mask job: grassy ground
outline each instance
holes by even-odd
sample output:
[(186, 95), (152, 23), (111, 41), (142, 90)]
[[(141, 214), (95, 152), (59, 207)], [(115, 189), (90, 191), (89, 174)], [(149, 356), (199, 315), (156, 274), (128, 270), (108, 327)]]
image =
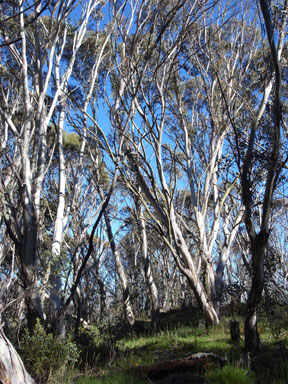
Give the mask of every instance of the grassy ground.
[(77, 378), (64, 376), (54, 379), (53, 383), (100, 384), (133, 384), (152, 383), (148, 379), (135, 377), (127, 372), (130, 368), (149, 365), (184, 357), (197, 352), (212, 352), (227, 358), (228, 365), (222, 368), (218, 368), (201, 375), (182, 374), (180, 379), (179, 374), (158, 383), (165, 384), (189, 383), (210, 384), (216, 383), (243, 384), (255, 383), (268, 384), (288, 384), (288, 324), (285, 316), (272, 315), (274, 317), (261, 316), (259, 326), (262, 344), (261, 352), (249, 356), (250, 371), (243, 369), (243, 326), (240, 322), (241, 339), (239, 343), (231, 343), (229, 329), (229, 318), (225, 318), (219, 326), (211, 328), (208, 333), (203, 324), (195, 317), (195, 313), (187, 311), (174, 311), (162, 317), (162, 331), (156, 334), (148, 335), (147, 324), (142, 327), (142, 335), (137, 334), (111, 341), (106, 341), (110, 346), (110, 351), (106, 361), (98, 357), (95, 361), (94, 371), (89, 374), (86, 370), (84, 377), (80, 372)]

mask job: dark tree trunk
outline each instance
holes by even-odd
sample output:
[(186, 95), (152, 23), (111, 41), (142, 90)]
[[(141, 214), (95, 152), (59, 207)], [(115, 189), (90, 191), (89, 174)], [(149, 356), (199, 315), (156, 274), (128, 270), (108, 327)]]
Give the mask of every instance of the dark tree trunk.
[(216, 302), (218, 308), (221, 301), (223, 296), (223, 285), (224, 287), (223, 280), (224, 272), (225, 268), (225, 264), (221, 261), (220, 259), (216, 269), (215, 287), (216, 295)]
[(27, 324), (30, 336), (31, 334), (33, 336), (37, 321), (37, 318), (39, 318), (39, 314), (38, 316), (37, 312), (34, 307), (33, 302), (29, 296), (25, 301), (27, 312), (26, 316), (27, 320)]
[(268, 241), (268, 235), (262, 232), (256, 235), (256, 236), (252, 246), (252, 283), (250, 291), (248, 297), (245, 321), (245, 347), (246, 351), (252, 351), (260, 349), (260, 339), (257, 326), (258, 320), (258, 310), (261, 300), (263, 292), (264, 286), (264, 259)]
[(95, 278), (96, 276), (97, 283), (99, 287), (100, 293), (100, 322), (105, 316), (107, 311), (106, 298), (106, 292), (105, 285), (100, 275), (99, 267), (96, 262)]
[(39, 288), (33, 278), (22, 275), (22, 280), (26, 294), (25, 300), (27, 324), (30, 335), (33, 335), (35, 328), (37, 320), (43, 321), (43, 315), (42, 308), (39, 291)]
[(19, 239), (12, 235), (12, 240), (14, 241), (21, 266), (20, 278), (23, 284), (25, 292), (25, 302), (27, 313), (27, 320), (29, 333), (33, 335), (36, 324), (37, 318), (43, 320), (43, 315), (39, 289), (37, 282), (36, 275), (37, 246), (38, 234), (38, 227), (35, 210), (25, 206), (24, 209), (23, 219), (24, 225), (24, 235)]
[(80, 325), (81, 321), (81, 301), (78, 293), (76, 289), (76, 295), (75, 293), (76, 298), (72, 301), (74, 301), (74, 305), (76, 309), (77, 314), (76, 317), (75, 327), (74, 332), (76, 336), (79, 334)]

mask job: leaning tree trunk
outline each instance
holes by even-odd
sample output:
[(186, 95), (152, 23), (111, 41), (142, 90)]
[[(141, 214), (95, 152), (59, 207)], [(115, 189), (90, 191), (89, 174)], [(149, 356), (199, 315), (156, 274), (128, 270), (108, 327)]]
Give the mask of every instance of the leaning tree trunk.
[(163, 189), (169, 202), (169, 216), (167, 215), (151, 192), (142, 175), (138, 165), (137, 155), (131, 152), (131, 150), (127, 150), (126, 155), (132, 168), (136, 174), (138, 183), (141, 188), (142, 192), (153, 207), (160, 221), (164, 224), (166, 228), (170, 228), (174, 243), (174, 247), (170, 240), (163, 235), (163, 239), (169, 247), (180, 270), (186, 277), (194, 293), (199, 306), (204, 316), (207, 325), (218, 324), (219, 322), (219, 317), (213, 305), (208, 296), (197, 272), (195, 264), (181, 230), (177, 223), (174, 207), (169, 194), (168, 188), (164, 179), (164, 171), (162, 177)]
[(35, 382), (26, 370), (24, 365), (20, 357), (10, 342), (5, 335), (2, 329), (0, 329), (0, 382), (6, 384), (36, 384)]

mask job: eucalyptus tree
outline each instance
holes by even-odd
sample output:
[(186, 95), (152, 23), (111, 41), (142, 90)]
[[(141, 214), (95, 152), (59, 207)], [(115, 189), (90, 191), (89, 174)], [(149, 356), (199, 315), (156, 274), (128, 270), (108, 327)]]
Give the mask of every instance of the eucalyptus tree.
[[(106, 153), (110, 158), (109, 163), (110, 168), (114, 168), (112, 172), (113, 176), (114, 184), (116, 184), (119, 161), (125, 149), (125, 137), (117, 132), (119, 130), (125, 132), (129, 124), (129, 118), (124, 122), (121, 117), (122, 111), (121, 101), (125, 96), (125, 88), (127, 79), (126, 74), (126, 67), (128, 63), (124, 65), (120, 62), (128, 54), (126, 46), (131, 39), (133, 29), (136, 24), (138, 25), (138, 34), (142, 27), (149, 28), (153, 23), (150, 16), (154, 11), (154, 6), (147, 5), (145, 1), (136, 1), (122, 4), (115, 3), (111, 4), (111, 10), (113, 17), (113, 22), (117, 22), (117, 30), (112, 33), (109, 45), (112, 49), (112, 61), (107, 63), (107, 76), (103, 70), (103, 96), (109, 110), (112, 125), (115, 130), (114, 137), (118, 140), (116, 152), (114, 146), (105, 130), (99, 125), (96, 114), (98, 102), (96, 94), (100, 91), (95, 91), (95, 80), (87, 84), (86, 89), (88, 102), (90, 102), (91, 112), (87, 110), (88, 103), (82, 108), (80, 107), (78, 113), (82, 115), (82, 120), (84, 123), (84, 129), (79, 131), (82, 136), (95, 143), (96, 148)], [(124, 302), (124, 307), (130, 308), (128, 318), (130, 323), (134, 323), (134, 314), (132, 317), (132, 308), (129, 301), (127, 280), (121, 262), (116, 242), (113, 235), (113, 229), (110, 222), (109, 212), (105, 211), (104, 213), (107, 229), (107, 233), (115, 259), (125, 299)], [(107, 206), (112, 193), (112, 189), (107, 193), (99, 183), (98, 190), (102, 200), (102, 204)], [(169, 22), (173, 19), (175, 11), (183, 6), (184, 2), (178, 1), (173, 8), (169, 18)], [(152, 44), (148, 48), (148, 57), (144, 58), (143, 65), (147, 62), (156, 45)], [(114, 93), (114, 97), (112, 103), (110, 96), (106, 92), (111, 86)], [(166, 24), (164, 24), (159, 33), (159, 38), (166, 28)], [(117, 70), (120, 68), (122, 76), (117, 79)], [(89, 120), (94, 125), (88, 129), (87, 124)], [(128, 18), (124, 14), (128, 12), (133, 16)], [(108, 80), (112, 82), (106, 87), (106, 91), (104, 87), (108, 85)], [(98, 172), (96, 168), (95, 173), (97, 178)], [(138, 40), (135, 34), (133, 39)], [(97, 162), (98, 155), (96, 155), (95, 160)], [(147, 14), (147, 10), (152, 11)], [(129, 50), (133, 49), (130, 45)], [(132, 110), (128, 113), (131, 114)]]
[[(130, 39), (126, 36), (121, 26), (121, 31), (124, 36), (120, 58), (122, 63), (117, 67), (112, 80), (119, 79), (115, 86), (118, 97), (120, 97), (121, 109), (113, 121), (118, 135), (125, 139), (124, 146), (122, 175), (131, 191), (139, 197), (146, 210), (150, 214), (163, 238), (173, 254), (178, 266), (187, 278), (191, 285), (208, 323), (217, 323), (219, 318), (203, 286), (183, 231), (174, 204), (175, 189), (177, 184), (175, 177), (176, 173), (168, 180), (163, 161), (163, 149), (168, 140), (165, 129), (168, 113), (168, 103), (166, 97), (170, 83), (171, 73), (176, 70), (177, 59), (189, 29), (198, 27), (196, 21), (212, 4), (208, 2), (204, 4), (196, 2), (179, 2), (171, 4), (155, 3), (143, 4), (138, 9), (137, 25), (136, 31)], [(140, 195), (129, 175), (131, 169), (136, 176), (137, 183), (141, 189)], [(121, 81), (125, 88), (121, 94), (120, 90)]]
[[(18, 91), (2, 87), (1, 97), (5, 102), (1, 107), (0, 113), (4, 124), (4, 128), (9, 130), (8, 139), (9, 151), (5, 155), (14, 178), (18, 183), (17, 187), (12, 194), (14, 201), (6, 200), (5, 206), (8, 216), (5, 220), (7, 228), (12, 239), (15, 243), (20, 262), (21, 277), (26, 293), (27, 317), (29, 329), (33, 332), (37, 315), (43, 317), (38, 290), (36, 265), (38, 248), (39, 232), (41, 225), (41, 196), (43, 192), (43, 182), (50, 163), (51, 155), (47, 147), (47, 135), (50, 123), (54, 117), (57, 121), (58, 145), (60, 163), (59, 186), (59, 197), (58, 212), (62, 209), (65, 185), (63, 181), (64, 165), (61, 150), (61, 144), (68, 85), (77, 53), (85, 35), (89, 19), (100, 3), (96, 1), (89, 1), (82, 9), (82, 14), (76, 24), (73, 36), (69, 35), (69, 17), (77, 5), (74, 0), (60, 5), (58, 1), (46, 8), (50, 16), (37, 17), (34, 23), (30, 24), (30, 20), (41, 12), (41, 2), (36, 2), (33, 10), (29, 11), (24, 10), (27, 5), (23, 0), (16, 6), (18, 15), (17, 26), (20, 30), (19, 41), (8, 45), (5, 49), (5, 55), (1, 56), (2, 64), (7, 67), (13, 66), (14, 83), (17, 87)], [(61, 219), (59, 212), (56, 220), (55, 239), (51, 251), (55, 253), (55, 245), (60, 233)], [(69, 40), (73, 42), (69, 59), (64, 61), (63, 56)], [(18, 161), (12, 164), (13, 158), (17, 154)], [(54, 89), (51, 85), (55, 79)], [(9, 29), (6, 33), (9, 40)], [(14, 207), (19, 207), (16, 212)]]
[[(264, 58), (268, 57), (272, 64), (267, 65), (267, 60), (263, 60), (265, 78), (256, 78), (257, 87), (253, 94), (253, 86), (251, 96), (252, 106), (247, 99), (247, 108), (239, 115), (240, 119), (235, 118), (235, 135), (237, 160), (241, 175), (242, 200), (245, 209), (244, 220), (250, 243), (251, 263), (251, 286), (248, 297), (245, 324), (245, 346), (248, 351), (258, 349), (260, 345), (260, 339), (257, 327), (257, 314), (262, 295), (265, 280), (264, 273), (265, 256), (267, 252), (269, 235), (271, 228), (271, 208), (275, 189), (280, 180), (282, 166), (285, 162), (283, 128), (281, 122), (281, 56), (285, 39), (287, 18), (287, 1), (281, 2), (272, 11), (267, 1), (260, 0), (260, 4), (268, 40), (258, 47)], [(244, 138), (240, 133), (244, 122), (250, 121), (249, 129)], [(277, 25), (273, 25), (271, 11), (275, 12), (275, 18)], [(232, 118), (234, 118), (233, 113), (227, 106)], [(238, 123), (241, 122), (241, 130)], [(257, 169), (260, 164), (261, 170)], [(267, 44), (269, 49), (267, 54)]]
[[(124, 313), (129, 324), (133, 325), (135, 320), (129, 294), (129, 287), (126, 273), (123, 267), (113, 226), (111, 213), (114, 208), (109, 202), (117, 184), (118, 172), (119, 154), (122, 150), (123, 139), (119, 144), (118, 153), (114, 155), (109, 135), (106, 131), (106, 127), (99, 123), (99, 103), (104, 101), (108, 104), (100, 112), (106, 112), (110, 108), (109, 114), (113, 115), (113, 110), (120, 108), (117, 99), (113, 108), (109, 99), (105, 94), (105, 87), (109, 88), (108, 81), (108, 75), (116, 64), (113, 60), (114, 56), (114, 49), (118, 50), (118, 42), (114, 48), (113, 41), (117, 33), (115, 26), (122, 16), (128, 2), (122, 4), (111, 3), (112, 19), (100, 33), (90, 30), (83, 48), (79, 50), (79, 57), (74, 75), (81, 90), (80, 97), (75, 94), (71, 99), (75, 107), (75, 116), (71, 116), (70, 123), (81, 138), (82, 142), (80, 161), (85, 155), (89, 154), (93, 169), (94, 180), (97, 184), (95, 197), (99, 195), (100, 211), (91, 233), (89, 241), (90, 245), (81, 267), (88, 262), (89, 257), (92, 253), (94, 233), (103, 214), (106, 227), (106, 232), (114, 259), (123, 295)], [(81, 175), (81, 172), (85, 172), (85, 165), (77, 170), (77, 175)], [(100, 271), (96, 272), (97, 280), (101, 283)], [(128, 26), (131, 30), (134, 21), (133, 16)], [(81, 278), (78, 273), (77, 282)]]
[[(231, 4), (226, 1), (222, 15), (212, 22), (209, 15), (205, 15), (198, 23), (199, 32), (191, 31), (184, 42), (183, 53), (167, 73), (166, 80), (170, 86), (169, 92), (165, 89), (161, 91), (168, 104), (167, 112), (170, 116), (166, 123), (171, 142), (163, 149), (171, 169), (176, 166), (182, 170), (181, 180), (185, 180), (183, 191), (179, 191), (180, 203), (178, 209), (178, 214), (182, 221), (183, 229), (191, 239), (198, 262), (198, 271), (203, 273), (205, 277), (204, 285), (210, 300), (218, 305), (221, 298), (224, 270), (239, 225), (243, 215), (243, 209), (239, 196), (239, 178), (233, 153), (229, 145), (229, 137), (233, 132), (229, 116), (225, 111), (227, 99), (233, 105), (236, 116), (244, 103), (238, 96), (239, 88), (247, 81), (245, 77), (254, 55), (251, 45), (257, 43), (257, 36), (252, 26), (248, 30), (243, 20), (248, 9), (243, 8), (242, 20), (233, 15), (227, 18), (228, 10), (231, 10)], [(222, 91), (226, 94), (226, 99), (222, 99)]]

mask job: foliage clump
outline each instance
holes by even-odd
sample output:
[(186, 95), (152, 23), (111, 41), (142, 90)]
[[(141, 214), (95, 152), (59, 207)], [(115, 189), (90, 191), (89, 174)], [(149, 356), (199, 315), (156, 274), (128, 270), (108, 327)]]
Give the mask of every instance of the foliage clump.
[(75, 342), (76, 342), (79, 350), (80, 356), (80, 365), (82, 368), (87, 367), (92, 367), (97, 361), (100, 357), (100, 352), (104, 352), (101, 349), (101, 343), (98, 330), (95, 326), (90, 329), (86, 329), (80, 328), (79, 332), (75, 338)]
[(20, 343), (20, 354), (24, 361), (26, 367), (30, 374), (35, 378), (38, 383), (46, 383), (52, 375), (64, 370), (66, 371), (73, 367), (79, 360), (79, 352), (76, 344), (69, 339), (62, 341), (56, 340), (52, 333), (46, 333), (46, 332), (40, 323), (38, 320), (33, 336), (32, 337), (26, 329)]

